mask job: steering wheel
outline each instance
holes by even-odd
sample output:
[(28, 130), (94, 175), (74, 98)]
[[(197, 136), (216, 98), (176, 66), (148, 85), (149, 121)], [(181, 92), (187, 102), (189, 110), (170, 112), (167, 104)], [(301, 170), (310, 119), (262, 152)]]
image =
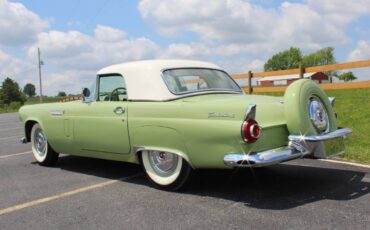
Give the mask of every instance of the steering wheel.
[[(113, 99), (114, 98), (118, 100), (114, 100), (114, 101), (119, 101), (119, 95), (126, 95), (126, 88), (124, 87), (117, 87), (119, 88), (115, 88), (110, 94), (109, 100), (112, 101), (113, 101)], [(120, 94), (119, 90), (123, 90), (122, 94), (121, 92)]]

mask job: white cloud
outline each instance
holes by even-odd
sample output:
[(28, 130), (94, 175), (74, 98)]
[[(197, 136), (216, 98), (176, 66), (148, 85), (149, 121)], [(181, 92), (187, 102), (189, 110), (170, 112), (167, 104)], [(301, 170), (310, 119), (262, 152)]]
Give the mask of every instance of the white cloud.
[[(92, 36), (76, 30), (62, 31), (44, 29), (49, 26), (49, 22), (30, 11), (21, 4), (0, 0), (0, 48), (17, 46), (26, 51), (24, 57), (17, 51), (17, 57), (3, 52), (14, 48), (0, 50), (0, 77), (9, 76), (17, 80), (21, 86), (28, 82), (38, 85), (37, 48), (40, 47), (45, 64), (43, 68), (44, 92), (49, 95), (54, 95), (59, 91), (70, 93), (79, 93), (81, 88), (90, 84), (99, 68), (109, 65), (134, 60), (157, 58), (179, 58), (208, 60), (214, 62), (232, 73), (252, 71), (261, 71), (265, 60), (272, 54), (292, 46), (300, 47), (305, 51), (311, 51), (327, 46), (338, 47), (351, 44), (351, 40), (346, 33), (346, 27), (363, 15), (370, 15), (370, 0), (360, 0), (353, 2), (341, 0), (336, 1), (326, 0), (306, 0), (300, 3), (285, 2), (274, 8), (268, 8), (248, 0), (227, 0), (213, 1), (191, 0), (140, 0), (138, 7), (143, 19), (153, 24), (162, 35), (173, 36), (174, 40), (184, 35), (194, 38), (189, 42), (175, 42), (161, 47), (147, 37), (131, 38), (125, 31), (105, 25), (97, 25)], [(370, 41), (358, 41), (356, 48), (348, 55), (348, 60), (370, 59)], [(78, 21), (68, 23), (69, 28), (77, 28), (82, 24)]]
[(152, 41), (144, 37), (132, 39), (126, 39), (124, 36), (125, 32), (117, 29), (106, 26), (97, 25), (95, 32), (95, 36), (90, 36), (77, 31), (66, 31), (68, 32), (54, 31), (44, 32), (39, 35), (38, 40), (33, 46), (29, 48), (28, 54), (30, 58), (36, 57), (37, 47), (41, 49), (45, 63), (51, 63), (56, 66), (65, 69), (71, 69), (90, 70), (99, 68), (109, 64), (124, 62), (130, 60), (146, 59), (155, 57), (160, 48)]
[(370, 59), (370, 41), (360, 40), (362, 41), (358, 41), (357, 46), (349, 55), (348, 58), (348, 60), (352, 61), (359, 60), (363, 60)]
[(37, 15), (28, 9), (23, 5), (19, 3), (13, 3), (6, 0), (0, 0), (0, 44), (6, 46), (14, 46), (26, 44), (33, 42), (37, 37), (38, 33), (39, 33), (49, 25), (48, 21), (42, 19)]
[(45, 92), (51, 94), (55, 94), (56, 90), (61, 90), (64, 86), (68, 93), (75, 93), (79, 92), (82, 86), (87, 86), (85, 81), (87, 78), (94, 79), (95, 73), (101, 68), (105, 66), (135, 60), (148, 59), (157, 57), (160, 53), (160, 49), (154, 42), (147, 38), (143, 37), (129, 39), (125, 37), (125, 32), (111, 27), (101, 25), (97, 25), (94, 36), (87, 35), (77, 31), (66, 31), (68, 32), (54, 31), (44, 32), (39, 34), (37, 42), (28, 49), (28, 59), (31, 60), (37, 57), (37, 48), (40, 47), (43, 59), (45, 63), (43, 67), (45, 74), (46, 88)]
[(199, 42), (197, 43), (192, 43), (188, 44), (182, 43), (173, 43), (169, 45), (163, 51), (160, 56), (160, 58), (194, 58), (199, 59), (217, 56), (226, 57), (235, 55), (240, 53), (243, 48), (239, 45), (234, 44), (220, 45), (216, 45), (212, 43)]
[(81, 93), (83, 87), (89, 87), (95, 80), (95, 71), (85, 71), (67, 70), (60, 72), (55, 72), (48, 74), (43, 77), (43, 89), (47, 95), (53, 96), (57, 95), (58, 92), (63, 91), (68, 94), (73, 93), (71, 94)]
[(95, 35), (98, 40), (105, 42), (115, 42), (119, 41), (123, 39), (125, 35), (125, 32), (118, 29), (113, 28), (108, 26), (98, 25), (97, 26), (95, 30)]
[[(284, 2), (278, 8), (265, 8), (249, 1), (237, 0), (210, 1), (194, 0), (170, 0), (166, 1), (156, 0), (141, 0), (138, 7), (143, 18), (154, 25), (162, 35), (177, 36), (190, 32), (198, 34), (200, 38), (199, 43), (207, 43), (214, 42), (211, 49), (217, 51), (217, 47), (233, 44), (234, 54), (256, 55), (261, 59), (262, 53), (268, 56), (273, 53), (292, 46), (297, 46), (306, 51), (311, 51), (328, 46), (338, 46), (349, 43), (350, 39), (345, 33), (347, 25), (362, 15), (370, 14), (369, 8), (370, 0), (360, 0), (355, 3), (342, 0), (338, 1), (320, 0), (311, 0), (301, 3)], [(203, 45), (176, 45), (168, 48), (174, 50), (179, 49), (188, 54), (195, 52), (190, 48), (198, 48)], [(226, 52), (225, 56), (230, 55)]]
[(342, 0), (308, 0), (307, 3), (314, 8), (319, 12), (327, 15), (328, 16), (336, 17), (340, 16), (343, 20), (350, 21), (360, 16), (360, 15), (369, 14), (370, 10), (370, 0), (358, 0), (354, 1)]
[(9, 77), (15, 80), (22, 85), (25, 79), (25, 76), (31, 71), (33, 71), (37, 69), (28, 61), (26, 61), (22, 59), (11, 56), (4, 52), (0, 50), (0, 82), (2, 82), (3, 81), (5, 77)]

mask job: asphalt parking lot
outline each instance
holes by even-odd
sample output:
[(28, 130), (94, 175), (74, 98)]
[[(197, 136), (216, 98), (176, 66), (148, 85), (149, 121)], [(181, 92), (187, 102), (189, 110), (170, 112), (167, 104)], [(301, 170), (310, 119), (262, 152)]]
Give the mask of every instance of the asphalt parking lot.
[(355, 229), (370, 229), (370, 169), (334, 163), (304, 159), (268, 168), (235, 170), (202, 170), (197, 172), (191, 182), (183, 191), (174, 193), (157, 190), (149, 184), (139, 166), (125, 163), (62, 155), (57, 166), (52, 168), (42, 167), (36, 164), (30, 151), (30, 144), (21, 144), (19, 140), (23, 134), (23, 129), (16, 113), (0, 115), (0, 229), (137, 229)]

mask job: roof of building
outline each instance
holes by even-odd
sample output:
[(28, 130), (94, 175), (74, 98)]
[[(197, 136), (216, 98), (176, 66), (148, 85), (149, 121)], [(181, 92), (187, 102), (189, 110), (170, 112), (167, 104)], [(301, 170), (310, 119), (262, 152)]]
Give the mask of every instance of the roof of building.
[(179, 68), (201, 68), (222, 69), (219, 67), (211, 63), (201, 61), (181, 60), (148, 60), (144, 61), (131, 62), (109, 66), (98, 71), (97, 75), (112, 74), (120, 74), (124, 77), (127, 88), (127, 95), (129, 100), (148, 100), (163, 101), (177, 98), (181, 96), (172, 94), (168, 89), (162, 77), (162, 71), (166, 69)]

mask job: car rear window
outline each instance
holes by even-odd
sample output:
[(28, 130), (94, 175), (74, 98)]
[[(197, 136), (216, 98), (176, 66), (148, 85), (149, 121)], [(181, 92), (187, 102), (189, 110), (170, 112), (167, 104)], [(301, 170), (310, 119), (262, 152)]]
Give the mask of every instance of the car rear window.
[(182, 69), (171, 69), (163, 71), (163, 78), (167, 86), (172, 93), (177, 94), (183, 94), (196, 92), (209, 91), (219, 91), (242, 92), (241, 88), (237, 84), (229, 75), (224, 72), (220, 70), (211, 69), (195, 68), (184, 68)]

